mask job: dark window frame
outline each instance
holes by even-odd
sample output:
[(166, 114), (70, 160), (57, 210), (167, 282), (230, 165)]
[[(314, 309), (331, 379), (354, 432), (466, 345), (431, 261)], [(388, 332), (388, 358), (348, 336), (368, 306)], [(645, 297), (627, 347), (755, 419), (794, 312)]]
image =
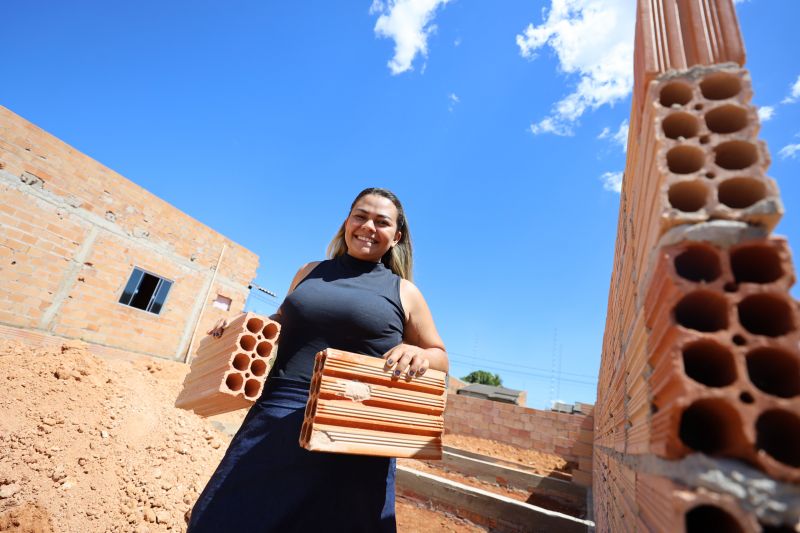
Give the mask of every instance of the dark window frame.
[[(118, 300), (118, 303), (127, 307), (146, 312), (153, 315), (160, 316), (168, 300), (174, 281), (134, 265), (126, 283)], [(142, 287), (143, 281), (151, 285), (154, 280), (149, 278), (155, 278), (155, 285), (146, 303), (140, 301), (136, 301), (137, 295)]]

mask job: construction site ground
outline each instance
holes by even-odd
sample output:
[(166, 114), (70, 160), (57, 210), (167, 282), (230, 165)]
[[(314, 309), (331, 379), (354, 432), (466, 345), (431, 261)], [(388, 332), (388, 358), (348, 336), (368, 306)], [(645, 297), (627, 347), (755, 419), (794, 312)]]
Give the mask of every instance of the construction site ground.
[[(205, 419), (172, 406), (189, 367), (177, 362), (139, 357), (106, 360), (89, 353), (80, 342), (35, 348), (16, 342), (0, 340), (0, 451), (0, 531), (35, 532), (111, 531), (128, 532), (185, 531), (185, 516), (223, 455), (235, 427), (242, 421), (244, 411)], [(560, 458), (491, 441), (447, 434), (445, 445), (495, 457), (542, 475), (564, 476), (570, 467)], [(418, 503), (398, 497), (397, 511), (399, 531), (483, 531), (481, 527), (454, 516), (425, 508)], [(573, 511), (533, 500), (531, 495), (468, 479), (429, 463), (408, 460), (407, 465), (455, 480), (574, 515)]]

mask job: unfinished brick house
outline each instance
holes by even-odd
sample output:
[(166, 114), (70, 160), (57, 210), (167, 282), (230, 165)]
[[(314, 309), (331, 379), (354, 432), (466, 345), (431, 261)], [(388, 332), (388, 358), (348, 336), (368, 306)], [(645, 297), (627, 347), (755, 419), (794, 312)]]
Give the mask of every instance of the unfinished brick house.
[(102, 346), (173, 359), (183, 359), (196, 332), (203, 334), (219, 317), (243, 310), (259, 262), (256, 255), (8, 110), (0, 106), (0, 336), (16, 337), (51, 335), (82, 340)]

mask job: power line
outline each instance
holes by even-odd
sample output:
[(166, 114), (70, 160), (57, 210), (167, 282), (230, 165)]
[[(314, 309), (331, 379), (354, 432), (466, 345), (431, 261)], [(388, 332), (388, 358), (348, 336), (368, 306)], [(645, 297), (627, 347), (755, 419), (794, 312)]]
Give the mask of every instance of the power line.
[[(479, 361), (518, 367), (529, 370), (551, 373), (551, 370), (525, 365), (480, 357), (473, 357), (462, 353), (449, 350), (446, 352), (451, 355), (455, 355), (463, 358), (472, 359)], [(563, 371), (560, 373), (580, 377), (596, 378), (596, 375), (577, 373)]]
[[(473, 367), (481, 366), (483, 368), (493, 370), (513, 373), (542, 379), (544, 381), (550, 381), (552, 376), (549, 374), (539, 374), (512, 369), (489, 365), (484, 364), (480, 365), (470, 361), (464, 361), (450, 357), (451, 361), (461, 364)], [(566, 378), (562, 378), (563, 381), (575, 384), (591, 386), (596, 386), (597, 382), (595, 381), (585, 381)]]

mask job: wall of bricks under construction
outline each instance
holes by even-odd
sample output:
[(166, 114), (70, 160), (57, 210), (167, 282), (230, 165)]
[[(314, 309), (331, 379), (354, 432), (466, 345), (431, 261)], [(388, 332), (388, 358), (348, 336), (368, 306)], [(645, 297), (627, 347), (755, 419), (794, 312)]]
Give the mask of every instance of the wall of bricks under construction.
[[(190, 338), (202, 309), (201, 333), (206, 331), (220, 316), (241, 312), (258, 264), (257, 256), (133, 183), (8, 110), (0, 106), (0, 325), (39, 331), (161, 357), (181, 358), (188, 348)], [(160, 316), (117, 303), (134, 266), (174, 281)], [(219, 293), (233, 300), (228, 314), (210, 305)], [(203, 299), (212, 281), (213, 271), (225, 242), (227, 246), (207, 302)]]
[(529, 449), (557, 455), (577, 466), (573, 470), (573, 481), (585, 485), (591, 485), (593, 428), (594, 420), (593, 415), (559, 413), (551, 411), (538, 410), (505, 403), (459, 395), (452, 394), (448, 396), (445, 412), (445, 432), (494, 440)]

